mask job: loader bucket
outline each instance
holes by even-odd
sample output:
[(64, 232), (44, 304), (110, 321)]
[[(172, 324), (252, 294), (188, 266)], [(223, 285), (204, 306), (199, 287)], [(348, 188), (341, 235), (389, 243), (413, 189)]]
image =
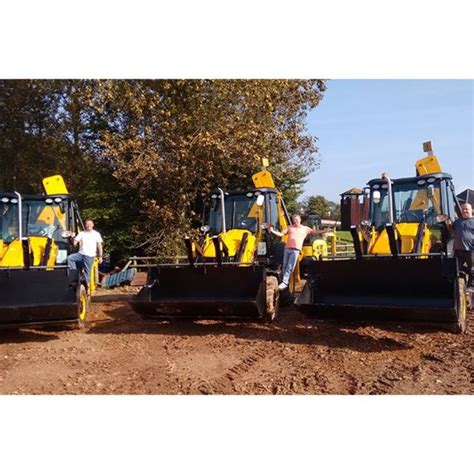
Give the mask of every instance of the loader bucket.
[(457, 264), (454, 258), (435, 257), (425, 258), (390, 258), (380, 257), (344, 260), (325, 260), (310, 262), (308, 281), (295, 303), (301, 311), (319, 319), (353, 319), (361, 321), (382, 320), (391, 321), (404, 320), (446, 324), (455, 324), (457, 320), (456, 286)]
[(78, 290), (79, 286), (79, 271), (65, 268), (51, 270), (39, 269), (31, 269), (27, 270), (21, 269), (6, 268), (0, 270), (0, 327), (29, 325), (34, 324), (43, 324), (59, 322), (72, 322), (78, 320), (79, 306)]
[(130, 303), (133, 309), (146, 317), (184, 317), (220, 319), (230, 317), (260, 318), (265, 307), (265, 291), (263, 290), (265, 281), (265, 268), (261, 266), (246, 266), (226, 265), (220, 266), (198, 265), (193, 267), (189, 266), (159, 267), (151, 272), (148, 285), (142, 288)]

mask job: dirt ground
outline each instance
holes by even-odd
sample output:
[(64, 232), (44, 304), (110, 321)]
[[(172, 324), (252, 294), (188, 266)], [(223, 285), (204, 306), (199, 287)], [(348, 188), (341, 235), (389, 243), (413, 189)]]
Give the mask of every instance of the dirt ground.
[(92, 325), (87, 332), (77, 329), (57, 328), (7, 330), (0, 332), (0, 394), (474, 394), (474, 322), (470, 313), (470, 328), (466, 334), (459, 335), (424, 328), (395, 325), (375, 326), (344, 325), (307, 319), (294, 308), (283, 308), (276, 323), (269, 325), (246, 321), (145, 321), (133, 312), (126, 301), (130, 294), (117, 294), (111, 298), (97, 298), (91, 306)]

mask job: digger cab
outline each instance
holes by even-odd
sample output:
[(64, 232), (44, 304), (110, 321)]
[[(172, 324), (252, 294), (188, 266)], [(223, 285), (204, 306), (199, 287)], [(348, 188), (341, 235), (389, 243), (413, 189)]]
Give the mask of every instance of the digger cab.
[(394, 179), (391, 184), (392, 192), (392, 209), (390, 209), (390, 198), (388, 194), (388, 185), (385, 180), (377, 179), (368, 182), (369, 190), (371, 225), (378, 231), (384, 229), (386, 225), (391, 223), (400, 224), (417, 224), (424, 223), (431, 229), (441, 231), (444, 226), (443, 222), (447, 219), (454, 221), (460, 213), (459, 205), (455, 193), (451, 175), (444, 173), (437, 173), (411, 178)]
[(67, 260), (67, 256), (73, 249), (70, 243), (70, 238), (71, 233), (77, 233), (83, 226), (77, 208), (75, 200), (71, 195), (55, 195), (51, 196), (25, 196), (23, 203), (23, 218), (26, 237), (47, 237), (53, 239), (58, 248), (56, 260), (56, 264), (65, 264)]
[(365, 191), (365, 197), (369, 202), (369, 219), (362, 222), (362, 233), (355, 226), (351, 229), (357, 254), (379, 255), (418, 254), (424, 253), (452, 255), (452, 247), (448, 233), (447, 222), (452, 222), (456, 219), (460, 212), (459, 204), (456, 197), (451, 175), (444, 173), (437, 173), (418, 177), (406, 178), (392, 180), (389, 185), (385, 179), (375, 179), (368, 182), (368, 186)]
[(77, 232), (80, 220), (75, 200), (71, 194), (53, 195), (42, 194), (34, 195), (23, 195), (16, 193), (0, 193), (0, 327), (63, 322), (76, 322), (85, 311), (85, 301), (81, 287), (79, 271), (67, 269), (67, 256), (72, 250), (70, 239), (71, 232)]
[(242, 191), (234, 191), (224, 192), (218, 190), (210, 194), (205, 206), (204, 215), (204, 224), (201, 228), (202, 236), (201, 241), (201, 253), (197, 257), (201, 257), (201, 261), (216, 261), (239, 262), (243, 264), (262, 262), (271, 266), (275, 266), (281, 263), (283, 252), (280, 240), (267, 231), (267, 225), (272, 225), (276, 230), (280, 231), (289, 225), (289, 217), (280, 195), (275, 188), (255, 188)]

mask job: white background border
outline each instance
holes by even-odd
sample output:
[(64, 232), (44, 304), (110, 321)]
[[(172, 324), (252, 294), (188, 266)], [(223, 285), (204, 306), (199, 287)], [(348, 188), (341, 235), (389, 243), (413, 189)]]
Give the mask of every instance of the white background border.
[[(80, 2), (11, 0), (1, 5), (0, 51), (0, 78), (297, 78), (473, 78), (472, 43), (472, 16), (467, 1), (330, 1), (176, 1), (172, 2), (85, 0)], [(473, 421), (472, 398), (456, 396), (376, 397), (370, 396), (214, 397), (110, 397), (13, 397), (0, 397), (1, 423), (2, 472), (82, 472), (220, 472), (296, 472), (354, 472), (375, 473), (426, 472), (435, 473), (458, 472), (469, 466), (470, 438)]]

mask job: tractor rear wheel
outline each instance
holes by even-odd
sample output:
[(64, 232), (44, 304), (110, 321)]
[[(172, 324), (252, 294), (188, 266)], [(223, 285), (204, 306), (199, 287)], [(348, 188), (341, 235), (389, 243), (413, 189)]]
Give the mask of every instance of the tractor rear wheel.
[(279, 298), (278, 279), (274, 276), (270, 276), (266, 278), (266, 302), (265, 313), (263, 317), (263, 320), (268, 323), (273, 322), (276, 318), (278, 314), (279, 310)]

